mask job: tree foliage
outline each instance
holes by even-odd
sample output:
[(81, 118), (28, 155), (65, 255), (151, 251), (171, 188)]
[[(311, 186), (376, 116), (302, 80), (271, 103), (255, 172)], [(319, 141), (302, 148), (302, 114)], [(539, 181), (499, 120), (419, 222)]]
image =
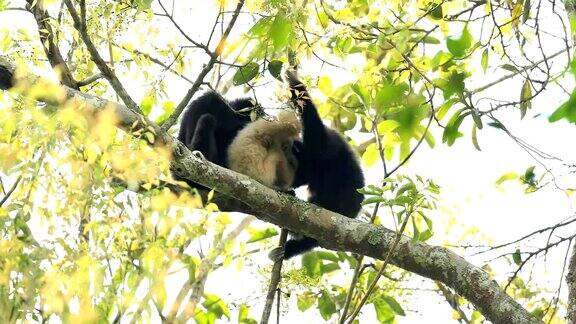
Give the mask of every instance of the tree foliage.
[[(16, 61), (23, 70), (41, 71), (68, 87), (120, 103), (172, 133), (179, 114), (198, 90), (212, 88), (221, 92), (247, 90), (257, 103), (279, 84), (275, 101), (285, 109), (287, 94), (281, 82), (283, 69), (296, 67), (310, 88), (325, 122), (350, 137), (367, 173), (377, 174), (361, 192), (365, 195), (363, 220), (395, 227), (398, 234), (391, 251), (405, 234), (415, 242), (425, 242), (437, 235), (434, 224), (440, 190), (436, 180), (404, 173), (403, 168), (423, 144), (434, 150), (440, 142), (448, 146), (464, 141), (481, 151), (483, 131), (491, 127), (535, 155), (538, 166), (502, 175), (497, 184), (517, 179), (530, 194), (557, 180), (542, 161), (554, 160), (511, 134), (507, 112), (513, 110), (517, 119), (544, 115), (550, 122), (565, 121), (576, 124), (575, 90), (561, 85), (576, 74), (572, 51), (573, 14), (550, 2), (512, 1), (373, 0), (225, 1), (199, 5), (181, 1), (0, 1), (0, 17), (8, 17), (13, 26), (0, 25), (0, 53)], [(215, 191), (203, 196), (170, 177), (170, 152), (160, 145), (152, 146), (158, 134), (155, 129), (118, 130), (118, 117), (111, 108), (95, 115), (81, 102), (65, 101), (62, 89), (46, 83), (18, 83), (15, 88), (0, 94), (0, 322), (61, 320), (65, 322), (114, 322), (120, 320), (146, 320), (255, 323), (260, 301), (214, 293), (206, 281), (259, 270), (262, 283), (269, 275), (269, 263), (262, 257), (279, 231), (269, 225), (230, 215), (213, 202)], [(340, 251), (316, 250), (284, 270), (280, 289), (286, 312), (306, 312), (326, 321), (358, 322), (358, 317), (392, 324), (418, 306), (402, 284), (415, 278), (386, 259), (376, 260)], [(501, 287), (539, 320), (557, 323), (564, 305), (559, 296), (552, 300), (541, 297), (542, 288), (527, 282), (520, 272), (527, 262), (554, 247), (572, 242), (573, 232), (532, 253), (516, 248), (507, 258), (515, 272)], [(437, 282), (435, 291), (449, 302), (455, 320), (480, 324), (485, 317), (464, 299)], [(561, 87), (565, 91), (556, 105), (533, 112), (536, 98)], [(554, 38), (541, 27), (544, 21), (555, 21)], [(264, 295), (265, 287), (240, 287), (235, 288)], [(497, 276), (487, 262), (482, 269)], [(195, 20), (187, 18), (190, 4)], [(57, 104), (41, 103), (52, 97)], [(573, 173), (574, 164), (563, 166)]]

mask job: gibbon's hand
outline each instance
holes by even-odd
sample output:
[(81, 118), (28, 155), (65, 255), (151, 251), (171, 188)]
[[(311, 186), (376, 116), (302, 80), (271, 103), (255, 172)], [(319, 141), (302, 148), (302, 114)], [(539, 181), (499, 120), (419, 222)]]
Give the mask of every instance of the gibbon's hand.
[(202, 152), (197, 150), (193, 150), (195, 151), (192, 151), (192, 155), (193, 155), (197, 158), (204, 160), (205, 160), (205, 158)]
[(285, 252), (284, 247), (283, 247), (280, 246), (273, 249), (269, 252), (268, 256), (271, 261), (276, 262), (284, 259), (284, 254)]
[(305, 85), (298, 79), (298, 76), (296, 71), (292, 69), (287, 69), (285, 73), (286, 79), (289, 85), (291, 94), (291, 99), (294, 105), (300, 114), (302, 113), (304, 106), (306, 98), (303, 96), (307, 96)]

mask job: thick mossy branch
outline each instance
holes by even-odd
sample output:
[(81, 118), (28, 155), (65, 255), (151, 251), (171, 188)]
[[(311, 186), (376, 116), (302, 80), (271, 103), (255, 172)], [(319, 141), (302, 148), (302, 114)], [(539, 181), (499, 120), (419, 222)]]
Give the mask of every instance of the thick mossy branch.
[[(171, 168), (178, 176), (212, 188), (229, 197), (233, 197), (247, 206), (255, 216), (262, 220), (305, 235), (317, 239), (321, 246), (330, 249), (352, 252), (383, 260), (391, 248), (396, 236), (395, 232), (378, 225), (366, 223), (337, 214), (300, 200), (294, 197), (274, 191), (245, 176), (211, 163), (193, 154), (183, 145), (142, 116), (132, 111), (125, 106), (94, 97), (65, 87), (67, 97), (92, 107), (97, 112), (109, 107), (114, 108), (118, 117), (120, 127), (129, 132), (139, 129), (152, 130), (156, 135), (153, 145), (165, 145), (171, 149), (173, 156)], [(449, 250), (442, 247), (428, 245), (403, 236), (393, 252), (391, 262), (401, 268), (428, 278), (441, 282), (469, 300), (488, 319), (494, 323), (541, 323), (501, 289), (499, 285), (485, 272)], [(14, 71), (14, 66), (0, 56), (0, 80), (11, 80), (6, 74)], [(37, 82), (39, 77), (31, 75), (25, 75), (26, 82)]]

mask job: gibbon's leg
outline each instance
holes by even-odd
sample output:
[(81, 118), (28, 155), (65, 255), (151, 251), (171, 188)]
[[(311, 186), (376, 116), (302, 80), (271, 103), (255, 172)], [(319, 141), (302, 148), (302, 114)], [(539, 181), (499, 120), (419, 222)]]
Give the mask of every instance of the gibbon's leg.
[(218, 152), (215, 135), (216, 121), (212, 115), (208, 114), (204, 114), (199, 119), (192, 137), (190, 143), (187, 143), (188, 148), (193, 151), (200, 151), (208, 161), (218, 164), (219, 160)]
[(295, 256), (311, 250), (319, 246), (318, 241), (312, 238), (308, 237), (304, 237), (297, 239), (291, 239), (287, 241), (284, 250), (284, 256), (283, 254), (284, 259), (289, 259)]

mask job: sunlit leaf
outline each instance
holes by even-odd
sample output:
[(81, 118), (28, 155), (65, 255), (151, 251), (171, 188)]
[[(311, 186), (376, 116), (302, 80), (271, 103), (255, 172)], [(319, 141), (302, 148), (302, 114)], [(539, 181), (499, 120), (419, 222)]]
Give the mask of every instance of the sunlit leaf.
[(336, 306), (330, 295), (327, 291), (323, 291), (321, 295), (318, 299), (318, 309), (323, 319), (327, 321), (331, 318), (334, 313), (336, 313)]
[(521, 120), (525, 115), (528, 109), (530, 109), (531, 105), (532, 89), (530, 82), (527, 78), (522, 86), (520, 98), (520, 102)]
[(246, 83), (250, 81), (255, 77), (256, 77), (259, 71), (259, 66), (256, 62), (251, 62), (239, 68), (235, 74), (233, 78), (233, 84), (236, 85), (241, 85)]
[(467, 26), (465, 26), (461, 34), (458, 38), (450, 37), (447, 38), (447, 47), (451, 54), (456, 58), (460, 58), (466, 55), (467, 51), (472, 45), (472, 36), (469, 31)]
[(270, 227), (263, 230), (259, 231), (252, 233), (252, 234), (247, 242), (248, 243), (253, 243), (278, 235), (278, 231), (274, 228)]

